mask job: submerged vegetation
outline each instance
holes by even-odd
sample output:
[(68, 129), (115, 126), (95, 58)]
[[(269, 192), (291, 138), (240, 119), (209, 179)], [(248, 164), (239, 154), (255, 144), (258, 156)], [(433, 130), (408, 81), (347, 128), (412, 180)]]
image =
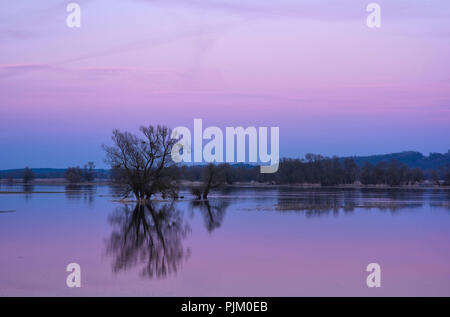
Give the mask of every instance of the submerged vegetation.
[(87, 162), (89, 163), (85, 164), (83, 169), (77, 166), (77, 167), (68, 167), (65, 173), (65, 179), (71, 183), (92, 182), (95, 178), (96, 175), (94, 170), (96, 165), (92, 162)]
[(28, 183), (34, 180), (35, 176), (32, 170), (28, 167), (27, 166), (24, 170), (23, 175), (23, 183), (27, 184)]
[(166, 127), (158, 125), (156, 128), (152, 126), (146, 127), (142, 126), (140, 129), (142, 136), (140, 137), (128, 132), (122, 132), (118, 130), (113, 131), (112, 140), (114, 144), (111, 146), (103, 146), (107, 156), (106, 161), (111, 167), (116, 181), (125, 187), (124, 195), (133, 194), (137, 200), (144, 201), (148, 200), (155, 194), (160, 193), (164, 196), (168, 195), (174, 198), (178, 196), (175, 182), (176, 175), (170, 173), (173, 163), (170, 156), (175, 140), (171, 138), (171, 130)]

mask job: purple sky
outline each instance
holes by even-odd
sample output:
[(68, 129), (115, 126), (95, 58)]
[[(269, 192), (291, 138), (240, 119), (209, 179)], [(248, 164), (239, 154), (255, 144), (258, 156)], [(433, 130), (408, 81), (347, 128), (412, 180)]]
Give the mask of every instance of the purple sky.
[(331, 155), (359, 155), (414, 150), (425, 152), (446, 152), (450, 146), (450, 1), (422, 1), (392, 0), (377, 1), (382, 7), (382, 27), (370, 30), (366, 24), (366, 5), (372, 1), (292, 0), (131, 0), (123, 1), (89, 0), (78, 1), (82, 10), (82, 28), (66, 27), (66, 5), (72, 1), (41, 0), (0, 1), (0, 169), (25, 167), (67, 167), (93, 161), (100, 167), (104, 167), (101, 144), (109, 142), (112, 128), (134, 131), (141, 125), (162, 123), (172, 127), (180, 125), (192, 127), (194, 118), (202, 118), (205, 126), (280, 126), (280, 156), (298, 157), (310, 152)]

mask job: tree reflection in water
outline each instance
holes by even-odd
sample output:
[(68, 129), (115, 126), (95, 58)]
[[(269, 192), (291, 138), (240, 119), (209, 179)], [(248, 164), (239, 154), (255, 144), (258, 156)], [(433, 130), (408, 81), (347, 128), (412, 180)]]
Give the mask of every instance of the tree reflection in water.
[(229, 202), (223, 200), (211, 202), (208, 200), (196, 200), (191, 202), (191, 209), (197, 208), (199, 209), (204, 219), (205, 223), (206, 229), (210, 232), (220, 227), (222, 223), (227, 209), (229, 205)]
[(24, 184), (23, 187), (23, 191), (25, 194), (25, 198), (26, 200), (30, 200), (32, 198), (32, 194), (35, 188), (33, 184)]
[(70, 200), (79, 200), (82, 198), (91, 205), (92, 205), (95, 199), (96, 191), (96, 186), (90, 185), (85, 185), (69, 184), (65, 186), (65, 193), (66, 197)]
[(278, 211), (304, 211), (307, 217), (312, 217), (326, 215), (332, 213), (337, 216), (342, 211), (349, 214), (357, 209), (375, 209), (379, 211), (389, 211), (393, 213), (404, 209), (419, 208), (423, 206), (425, 199), (425, 191), (419, 189), (415, 190), (396, 190), (392, 189), (386, 190), (382, 189), (358, 190), (324, 189), (326, 190), (311, 190), (305, 191), (302, 195), (301, 191), (297, 192), (295, 196), (289, 196), (280, 194), (275, 209)]
[(141, 272), (142, 276), (153, 278), (164, 278), (171, 274), (176, 273), (178, 269), (182, 264), (190, 255), (190, 249), (183, 246), (183, 242), (190, 230), (189, 224), (184, 223), (183, 214), (174, 207), (173, 203), (162, 203), (161, 205), (151, 203), (137, 204), (132, 209), (128, 204), (119, 208), (109, 217), (109, 221), (113, 228), (111, 235), (107, 243), (107, 254), (113, 256), (113, 271), (116, 272), (124, 271), (136, 266), (144, 264), (144, 266)]

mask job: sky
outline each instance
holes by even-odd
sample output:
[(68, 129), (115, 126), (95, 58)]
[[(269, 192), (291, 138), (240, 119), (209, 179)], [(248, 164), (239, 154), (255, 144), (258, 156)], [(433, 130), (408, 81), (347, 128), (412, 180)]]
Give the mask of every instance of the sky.
[(136, 132), (141, 125), (193, 126), (193, 118), (202, 118), (204, 126), (280, 127), (280, 156), (301, 157), (308, 153), (318, 153), (329, 156), (366, 155), (415, 150), (425, 153), (446, 152), (450, 147), (450, 2), (445, 0), (376, 0), (381, 8), (381, 28), (369, 28), (366, 23), (368, 0), (339, 1), (335, 0), (131, 0), (116, 1), (98, 0), (75, 0), (81, 6), (81, 28), (69, 28), (66, 24), (68, 1), (56, 0), (0, 0), (0, 169), (77, 166), (93, 160), (98, 167), (105, 167), (102, 144), (109, 144), (112, 128)]

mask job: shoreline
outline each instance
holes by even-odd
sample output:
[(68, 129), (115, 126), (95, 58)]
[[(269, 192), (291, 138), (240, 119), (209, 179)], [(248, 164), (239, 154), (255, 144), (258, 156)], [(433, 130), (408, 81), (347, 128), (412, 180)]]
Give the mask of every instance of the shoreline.
[[(232, 184), (224, 184), (222, 188), (287, 188), (314, 189), (450, 189), (450, 186), (446, 185), (417, 184), (411, 185), (406, 185), (392, 186), (385, 184), (370, 185), (354, 184), (344, 184), (332, 186), (323, 186), (319, 184), (277, 184), (253, 182), (237, 182)], [(117, 186), (119, 185), (107, 180), (97, 180), (92, 182), (72, 183), (69, 182), (64, 179), (36, 179), (33, 181), (28, 183), (24, 183), (18, 179), (11, 184), (6, 179), (0, 179), (0, 186), (15, 186), (20, 185), (24, 186), (43, 185), (66, 186)], [(179, 181), (177, 185), (184, 187), (191, 187), (200, 185), (203, 182), (189, 181)]]

